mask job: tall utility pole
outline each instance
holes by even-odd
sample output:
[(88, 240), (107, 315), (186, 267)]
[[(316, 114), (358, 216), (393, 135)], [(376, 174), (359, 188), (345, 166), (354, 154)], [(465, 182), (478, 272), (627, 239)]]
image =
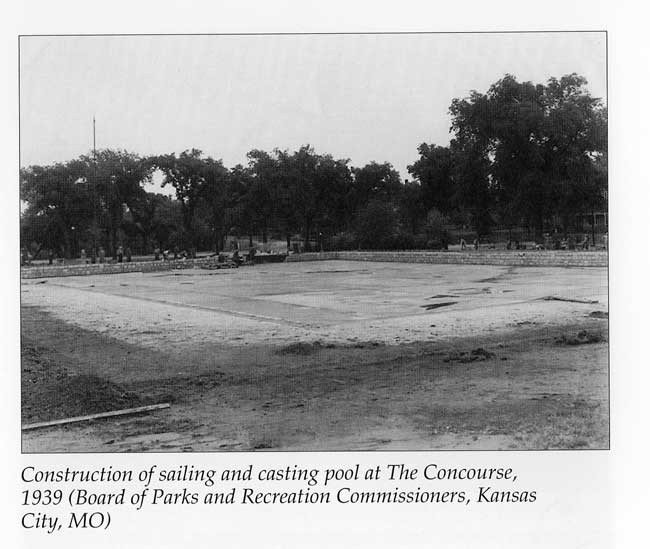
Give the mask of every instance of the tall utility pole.
[(98, 230), (97, 221), (97, 170), (96, 147), (96, 127), (95, 118), (93, 115), (93, 180), (92, 185), (93, 193), (92, 191), (93, 203), (93, 240), (92, 261), (94, 264), (97, 260), (97, 234)]

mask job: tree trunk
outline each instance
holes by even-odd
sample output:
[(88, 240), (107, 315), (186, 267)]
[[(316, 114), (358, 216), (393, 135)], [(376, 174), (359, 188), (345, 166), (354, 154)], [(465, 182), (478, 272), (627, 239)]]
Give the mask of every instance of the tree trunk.
[(541, 214), (539, 214), (535, 216), (535, 224), (534, 228), (535, 232), (535, 240), (537, 241), (541, 239), (543, 234), (543, 219)]
[(113, 224), (111, 228), (111, 249), (112, 247), (111, 254), (114, 260), (117, 258), (117, 230), (114, 224)]
[(190, 252), (196, 248), (195, 243), (195, 239), (192, 228), (193, 212), (193, 207), (185, 206), (183, 209), (183, 222), (186, 232), (189, 243)]
[(563, 234), (564, 238), (567, 238), (568, 232), (570, 227), (570, 223), (569, 216), (565, 214), (562, 216)]
[(592, 218), (592, 246), (596, 247), (595, 246), (595, 215), (594, 211), (591, 212)]
[(310, 235), (310, 230), (311, 228), (309, 223), (306, 223), (304, 229), (304, 247), (305, 251), (309, 251), (311, 250), (309, 241)]
[(223, 246), (224, 239), (224, 219), (219, 210), (215, 207), (213, 210), (213, 221), (215, 240), (214, 244), (215, 246), (215, 251), (218, 253), (224, 250), (224, 244)]
[(214, 248), (216, 253), (222, 252), (222, 248), (221, 244), (222, 240), (221, 232), (219, 229), (215, 228), (214, 233)]
[(141, 253), (145, 254), (145, 255), (149, 253), (149, 242), (148, 233), (145, 231), (142, 236), (143, 238), (143, 248), (141, 252)]
[(64, 243), (63, 244), (63, 255), (65, 259), (70, 259), (71, 257), (71, 248), (70, 235), (67, 229), (64, 229), (63, 232)]

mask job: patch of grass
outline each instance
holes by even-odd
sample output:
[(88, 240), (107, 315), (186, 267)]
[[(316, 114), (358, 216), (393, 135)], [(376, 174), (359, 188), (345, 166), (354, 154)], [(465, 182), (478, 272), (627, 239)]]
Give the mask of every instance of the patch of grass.
[(514, 447), (540, 450), (545, 449), (600, 449), (607, 448), (609, 444), (609, 434), (606, 407), (595, 401), (567, 395), (557, 395), (557, 397), (541, 400), (523, 399), (505, 403), (491, 403), (475, 407), (434, 407), (421, 410), (413, 416), (420, 427), (431, 433), (451, 433), (468, 436), (501, 435), (511, 437)]
[(557, 345), (577, 345), (599, 343), (604, 341), (605, 339), (601, 333), (593, 332), (583, 330), (574, 335), (568, 335), (564, 334), (554, 340)]

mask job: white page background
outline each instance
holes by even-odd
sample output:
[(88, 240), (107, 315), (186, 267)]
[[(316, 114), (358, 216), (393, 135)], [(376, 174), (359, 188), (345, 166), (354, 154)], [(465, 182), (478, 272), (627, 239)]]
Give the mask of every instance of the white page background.
[[(647, 523), (647, 405), (644, 398), (648, 384), (647, 326), (648, 218), (648, 64), (647, 15), (632, 2), (407, 2), (242, 2), (225, 7), (216, 2), (24, 2), (7, 5), (2, 30), (2, 165), (3, 305), (2, 346), (4, 358), (1, 377), (3, 438), (2, 497), (2, 535), (5, 547), (398, 547), (639, 547), (648, 541), (643, 534)], [(18, 113), (17, 58), (18, 34), (108, 33), (291, 32), (567, 30), (609, 31), (610, 287), (611, 451), (491, 452), (176, 454), (20, 455), (18, 221)], [(297, 465), (322, 468), (361, 464), (367, 467), (402, 462), (421, 467), (431, 462), (449, 466), (511, 466), (519, 473), (519, 489), (537, 489), (539, 501), (533, 505), (505, 505), (460, 507), (420, 505), (240, 506), (146, 508), (138, 512), (123, 509), (113, 512), (114, 524), (106, 531), (72, 531), (50, 535), (21, 529), (20, 472), (25, 465), (52, 468), (110, 465), (136, 469), (190, 463), (216, 469), (249, 465)]]

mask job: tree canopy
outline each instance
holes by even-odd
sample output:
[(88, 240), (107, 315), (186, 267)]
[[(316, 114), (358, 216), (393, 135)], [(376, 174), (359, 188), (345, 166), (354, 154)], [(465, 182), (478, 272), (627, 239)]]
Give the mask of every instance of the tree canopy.
[[(291, 248), (292, 240), (301, 239), (303, 247), (420, 247), (444, 245), (452, 230), (461, 235), (471, 230), (480, 238), (497, 229), (530, 229), (537, 237), (548, 230), (574, 231), (578, 215), (606, 209), (607, 173), (607, 108), (588, 93), (585, 79), (575, 73), (542, 83), (522, 82), (507, 74), (484, 92), (472, 91), (465, 97), (452, 99), (449, 111), (451, 118), (449, 145), (421, 143), (407, 169), (412, 179), (405, 182), (389, 162), (373, 161), (359, 167), (304, 145), (295, 150), (249, 150), (245, 162), (232, 168), (194, 148), (181, 152), (145, 157), (126, 151), (106, 149), (48, 166), (30, 166), (20, 171), (21, 239), (33, 249), (49, 248), (64, 256), (77, 255), (82, 248), (95, 252), (99, 245), (112, 254), (125, 243), (146, 254), (155, 247), (223, 250), (227, 235), (255, 237), (281, 239)], [(145, 186), (157, 171), (164, 185), (174, 188), (174, 198), (145, 191)]]

